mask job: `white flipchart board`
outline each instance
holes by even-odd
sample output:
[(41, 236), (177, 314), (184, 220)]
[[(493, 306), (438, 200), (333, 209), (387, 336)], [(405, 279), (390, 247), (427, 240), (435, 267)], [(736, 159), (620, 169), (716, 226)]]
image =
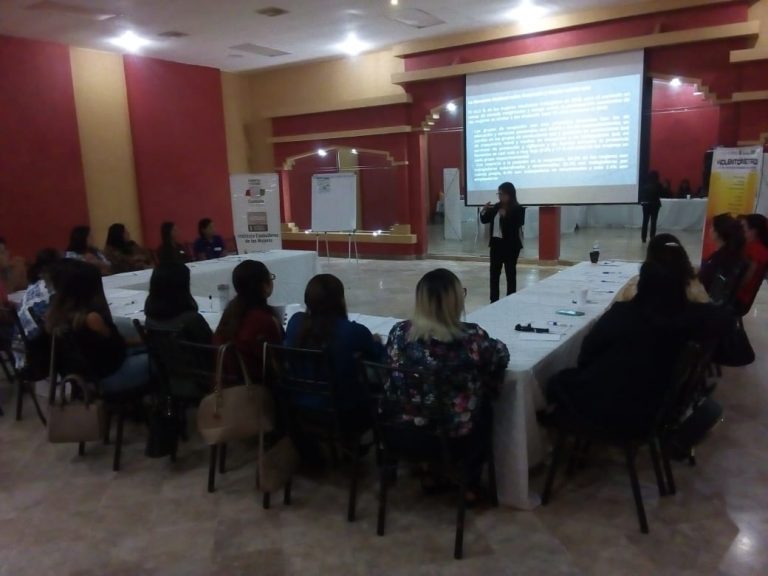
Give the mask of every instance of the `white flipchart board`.
[(444, 225), (444, 238), (447, 240), (462, 240), (462, 222), (463, 202), (460, 196), (460, 184), (459, 169), (455, 168), (444, 168), (443, 173)]
[(761, 183), (757, 205), (754, 212), (768, 216), (768, 152), (763, 158)]
[(334, 232), (353, 231), (357, 229), (357, 175), (351, 171), (327, 174), (316, 174), (312, 176), (311, 213), (311, 228), (313, 232)]

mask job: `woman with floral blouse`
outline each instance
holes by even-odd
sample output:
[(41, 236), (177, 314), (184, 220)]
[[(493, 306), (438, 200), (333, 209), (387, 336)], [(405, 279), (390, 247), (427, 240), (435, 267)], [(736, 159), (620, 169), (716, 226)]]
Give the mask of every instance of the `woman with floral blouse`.
[[(390, 365), (435, 371), (434, 390), (404, 390), (405, 382), (394, 375), (385, 388), (385, 396), (396, 400), (403, 408), (402, 420), (413, 424), (415, 428), (430, 425), (423, 417), (414, 417), (416, 409), (410, 409), (425, 396), (439, 398), (449, 407), (448, 433), (454, 445), (464, 447), (477, 456), (471, 464), (470, 486), (479, 482), (484, 455), (480, 449), (485, 443), (487, 431), (483, 408), (487, 403), (493, 383), (499, 380), (509, 361), (509, 352), (505, 344), (491, 337), (478, 325), (460, 321), (464, 308), (465, 291), (456, 275), (445, 269), (436, 269), (426, 274), (417, 285), (415, 311), (412, 319), (396, 324), (390, 332), (387, 349)], [(467, 499), (475, 499), (468, 491)]]

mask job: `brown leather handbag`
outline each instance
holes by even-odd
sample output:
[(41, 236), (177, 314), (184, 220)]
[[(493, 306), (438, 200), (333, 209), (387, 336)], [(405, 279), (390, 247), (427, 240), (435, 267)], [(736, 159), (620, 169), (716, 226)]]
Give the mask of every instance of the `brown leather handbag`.
[[(205, 441), (210, 445), (225, 443), (232, 440), (239, 440), (256, 437), (260, 437), (274, 429), (274, 404), (270, 393), (265, 386), (253, 384), (242, 358), (230, 344), (225, 344), (219, 348), (216, 367), (215, 390), (201, 401), (197, 417), (198, 428)], [(228, 352), (236, 355), (241, 368), (244, 384), (225, 388), (223, 384), (223, 373), (225, 366), (225, 360)]]

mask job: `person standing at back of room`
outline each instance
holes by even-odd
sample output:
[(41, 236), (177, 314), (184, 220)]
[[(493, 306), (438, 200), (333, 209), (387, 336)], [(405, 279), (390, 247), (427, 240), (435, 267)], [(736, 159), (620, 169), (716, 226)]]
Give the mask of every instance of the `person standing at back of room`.
[(659, 212), (661, 208), (661, 199), (664, 189), (660, 181), (659, 173), (656, 171), (649, 171), (646, 183), (641, 189), (640, 198), (640, 202), (643, 212), (643, 217), (641, 237), (643, 243), (647, 243), (648, 231), (648, 226), (650, 221), (650, 234), (651, 238), (655, 238)]
[(480, 213), (480, 219), (482, 223), (491, 225), (489, 245), (490, 251), (490, 299), (492, 303), (499, 299), (499, 286), (502, 267), (504, 267), (507, 285), (507, 296), (516, 292), (516, 266), (521, 251), (523, 247), (522, 236), (525, 217), (525, 208), (518, 203), (515, 186), (509, 182), (505, 182), (498, 187), (499, 202), (494, 205), (489, 202), (482, 209)]
[(207, 260), (220, 258), (226, 255), (224, 244), (221, 236), (217, 235), (215, 229), (212, 219), (208, 218), (204, 218), (199, 221), (198, 226), (199, 237), (195, 240), (193, 248), (195, 258), (198, 260)]

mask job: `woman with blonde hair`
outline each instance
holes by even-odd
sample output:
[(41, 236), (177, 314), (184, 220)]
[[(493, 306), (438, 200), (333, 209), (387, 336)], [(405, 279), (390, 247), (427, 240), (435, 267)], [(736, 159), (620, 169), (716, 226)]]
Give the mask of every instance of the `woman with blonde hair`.
[[(452, 411), (448, 425), (448, 433), (455, 444), (469, 450), (472, 455), (468, 501), (475, 498), (471, 491), (479, 482), (484, 457), (483, 450), (487, 433), (482, 411), (491, 393), (492, 383), (498, 381), (509, 361), (509, 352), (505, 344), (490, 337), (479, 325), (462, 322), (466, 292), (456, 275), (446, 269), (436, 269), (426, 274), (419, 282), (416, 289), (416, 305), (412, 319), (398, 323), (391, 330), (387, 346), (388, 357), (391, 365), (414, 369), (436, 370), (446, 377), (434, 378), (434, 386), (446, 386), (441, 395)], [(385, 395), (399, 401), (427, 391), (404, 391), (404, 381), (394, 377), (386, 384)], [(411, 416), (408, 406), (403, 405), (402, 422), (413, 424), (415, 433), (420, 426), (429, 424)]]

